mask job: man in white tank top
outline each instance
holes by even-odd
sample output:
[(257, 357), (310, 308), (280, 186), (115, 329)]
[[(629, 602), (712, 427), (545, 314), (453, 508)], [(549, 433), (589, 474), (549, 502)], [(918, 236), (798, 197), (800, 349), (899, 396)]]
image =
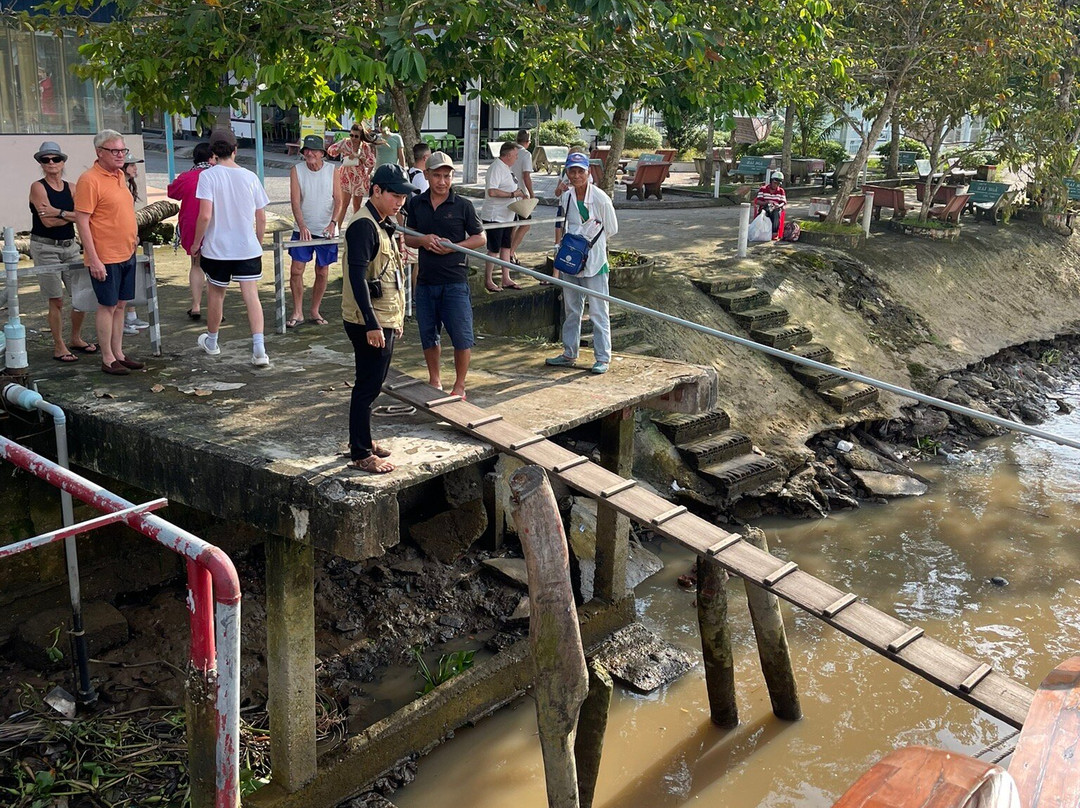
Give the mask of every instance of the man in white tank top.
[[(340, 176), (334, 165), (325, 162), (325, 147), (323, 138), (317, 134), (304, 137), (302, 149), (303, 162), (290, 169), (290, 199), (295, 225), (291, 240), (298, 241), (338, 237), (337, 208), (341, 197)], [(319, 325), (327, 325), (319, 310), (327, 286), (329, 266), (338, 260), (338, 248), (336, 244), (291, 248), (290, 286), (293, 304), (292, 313), (286, 324), (290, 329), (303, 322), (304, 273), (308, 263), (315, 257), (315, 275), (309, 321)]]

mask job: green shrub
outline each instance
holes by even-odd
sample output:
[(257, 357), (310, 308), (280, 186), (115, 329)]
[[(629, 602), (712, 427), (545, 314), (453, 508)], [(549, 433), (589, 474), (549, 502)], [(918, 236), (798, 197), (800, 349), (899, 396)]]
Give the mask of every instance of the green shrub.
[(996, 152), (988, 150), (967, 151), (965, 147), (958, 147), (946, 151), (944, 155), (945, 159), (956, 157), (960, 158), (959, 167), (965, 169), (974, 169), (984, 164), (997, 165), (998, 161)]
[(587, 144), (580, 136), (577, 126), (570, 121), (563, 119), (545, 121), (540, 124), (536, 145), (560, 145), (572, 147), (578, 146), (583, 147)]
[[(916, 159), (929, 159), (929, 151), (923, 143), (911, 137), (904, 136), (900, 138), (899, 151), (916, 152)], [(876, 153), (887, 158), (890, 152), (891, 144), (887, 142), (875, 148)]]
[[(516, 141), (517, 132), (512, 130), (512, 131), (505, 132), (500, 136), (498, 140), (502, 142)], [(556, 144), (545, 144), (548, 145), (558, 145)]]
[(820, 142), (812, 146), (812, 154), (804, 156), (811, 157), (819, 157), (825, 160), (827, 166), (834, 167), (851, 158), (845, 147), (840, 142), (830, 140)]
[(774, 154), (781, 154), (783, 146), (783, 133), (774, 129), (765, 139), (748, 146), (743, 154), (749, 155), (760, 156)]
[(627, 125), (624, 147), (636, 149), (653, 150), (660, 148), (662, 143), (661, 133), (651, 126), (639, 123)]

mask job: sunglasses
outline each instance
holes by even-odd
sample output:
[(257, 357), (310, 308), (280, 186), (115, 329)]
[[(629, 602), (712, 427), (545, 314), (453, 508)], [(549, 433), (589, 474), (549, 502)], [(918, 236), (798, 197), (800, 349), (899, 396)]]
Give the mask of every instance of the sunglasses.
[(58, 156), (46, 156), (39, 159), (38, 162), (41, 164), (52, 164), (61, 163), (65, 162), (65, 158)]
[(361, 138), (361, 134), (359, 133), (351, 133), (349, 138), (355, 139), (359, 139)]

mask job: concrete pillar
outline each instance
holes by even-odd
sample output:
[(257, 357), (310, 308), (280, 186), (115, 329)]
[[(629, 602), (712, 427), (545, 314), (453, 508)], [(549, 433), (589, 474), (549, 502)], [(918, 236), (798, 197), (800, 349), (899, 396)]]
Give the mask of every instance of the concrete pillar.
[(715, 559), (699, 557), (697, 561), (697, 610), (711, 719), (714, 724), (725, 729), (737, 727), (739, 722), (735, 686), (734, 668), (725, 584), (728, 578), (726, 571)]
[[(748, 581), (744, 581), (763, 674), (769, 691), (774, 714), (779, 718), (787, 720), (800, 720), (802, 715), (797, 688), (778, 597)], [(757, 528), (747, 528), (743, 536), (747, 542), (767, 552), (767, 544), (764, 532)]]
[[(595, 569), (593, 590), (594, 596), (610, 603), (623, 599), (626, 594), (627, 566), (629, 547), (629, 519), (604, 501), (597, 501), (597, 515)], [(601, 466), (624, 477), (632, 475), (634, 424), (634, 407), (627, 407), (602, 419), (599, 448)]]
[(294, 792), (313, 779), (316, 773), (314, 571), (314, 552), (310, 544), (275, 536), (266, 543), (268, 706), (270, 726), (273, 781), (287, 792)]

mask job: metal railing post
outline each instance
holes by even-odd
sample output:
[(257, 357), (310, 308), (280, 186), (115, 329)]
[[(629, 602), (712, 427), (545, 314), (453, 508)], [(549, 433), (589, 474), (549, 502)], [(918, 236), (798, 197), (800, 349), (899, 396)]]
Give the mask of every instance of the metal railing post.
[(864, 200), (862, 218), (862, 228), (865, 236), (869, 236), (870, 228), (872, 217), (873, 203), (874, 195), (872, 191), (866, 191), (864, 194)]
[(146, 279), (147, 303), (151, 351), (153, 355), (158, 357), (162, 355), (161, 335), (161, 320), (157, 290), (156, 275), (153, 246), (150, 242), (144, 242), (142, 246), (144, 255), (146, 259), (146, 265), (143, 271), (147, 272)]
[(285, 335), (286, 331), (284, 260), (284, 231), (275, 231), (274, 236), (274, 249), (275, 297), (275, 321), (276, 333)]
[(5, 357), (6, 368), (10, 371), (24, 371), (28, 369), (25, 337), (26, 333), (19, 316), (18, 285), (18, 269), (19, 256), (14, 239), (14, 231), (12, 227), (4, 227), (4, 236), (3, 259), (5, 266), (5, 287), (8, 310), (8, 322), (4, 325)]
[(742, 258), (747, 257), (748, 234), (751, 210), (751, 204), (747, 202), (740, 203), (737, 257)]

